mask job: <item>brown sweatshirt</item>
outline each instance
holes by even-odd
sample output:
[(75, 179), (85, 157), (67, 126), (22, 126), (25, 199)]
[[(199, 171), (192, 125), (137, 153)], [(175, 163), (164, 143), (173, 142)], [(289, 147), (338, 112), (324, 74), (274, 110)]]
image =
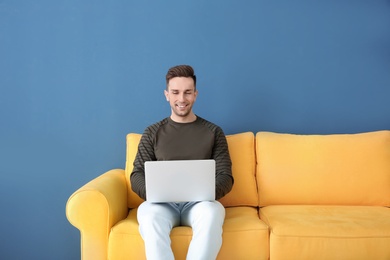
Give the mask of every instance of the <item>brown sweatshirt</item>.
[(225, 135), (220, 127), (202, 118), (198, 117), (194, 122), (188, 123), (179, 123), (175, 122), (169, 117), (148, 127), (143, 133), (134, 162), (134, 169), (130, 176), (131, 185), (134, 192), (142, 199), (146, 200), (145, 184), (144, 161), (167, 160), (183, 160), (206, 159), (214, 159), (216, 162), (216, 199), (220, 199), (230, 191), (234, 182), (231, 169), (231, 162)]

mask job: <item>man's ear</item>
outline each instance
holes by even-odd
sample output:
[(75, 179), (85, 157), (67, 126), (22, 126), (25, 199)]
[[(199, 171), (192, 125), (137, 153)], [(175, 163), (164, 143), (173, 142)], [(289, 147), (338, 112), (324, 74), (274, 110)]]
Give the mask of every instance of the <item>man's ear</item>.
[(166, 98), (166, 99), (169, 103), (169, 94), (167, 90), (164, 90), (164, 94)]

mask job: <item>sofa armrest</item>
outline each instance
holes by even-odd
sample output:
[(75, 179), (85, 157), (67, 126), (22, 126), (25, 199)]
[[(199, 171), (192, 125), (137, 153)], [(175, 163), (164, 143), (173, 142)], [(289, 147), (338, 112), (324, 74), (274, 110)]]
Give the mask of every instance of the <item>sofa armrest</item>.
[(108, 238), (111, 227), (119, 221), (125, 218), (128, 212), (127, 203), (127, 187), (124, 170), (120, 169), (115, 169), (107, 172), (89, 182), (73, 193), (68, 200), (66, 207), (66, 214), (67, 218), (71, 224), (80, 230), (81, 242), (81, 259), (90, 260), (107, 259), (108, 242)]

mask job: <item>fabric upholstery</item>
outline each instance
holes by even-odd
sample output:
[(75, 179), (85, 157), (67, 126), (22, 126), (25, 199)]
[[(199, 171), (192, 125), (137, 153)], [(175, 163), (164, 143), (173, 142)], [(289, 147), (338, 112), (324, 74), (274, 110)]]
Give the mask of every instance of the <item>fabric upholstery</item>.
[(80, 230), (81, 240), (81, 259), (107, 260), (108, 239), (108, 235), (112, 226), (120, 220), (125, 218), (127, 213), (126, 193), (127, 189), (125, 179), (124, 169), (115, 169), (107, 172), (99, 176), (83, 186), (72, 194), (67, 203), (66, 210), (67, 220)]
[(377, 131), (368, 133), (329, 135), (302, 135), (282, 134), (266, 132), (259, 132), (256, 136), (257, 168), (257, 180), (259, 192), (260, 206), (286, 204), (306, 204), (319, 205), (323, 204), (340, 205), (367, 205), (390, 206), (390, 131)]
[[(223, 228), (223, 245), (217, 259), (268, 259), (269, 253), (268, 232), (268, 227), (259, 219), (257, 209), (250, 207), (235, 207), (226, 209), (226, 216)], [(138, 231), (138, 223), (136, 218), (136, 214), (137, 209), (133, 209), (129, 213), (128, 217), (115, 225), (111, 231), (109, 239), (109, 259), (121, 260), (130, 259), (145, 259), (145, 251), (143, 241)], [(171, 233), (172, 248), (175, 255), (175, 259), (185, 259), (192, 236), (192, 229), (188, 227), (175, 227)]]
[(255, 141), (254, 134), (249, 132), (231, 135), (227, 135), (227, 139), (230, 155), (232, 162), (232, 171), (234, 179), (234, 184), (232, 190), (224, 197), (220, 201), (225, 207), (242, 206), (258, 206), (258, 201), (257, 186), (255, 176), (255, 169), (256, 161), (254, 146)]
[(349, 259), (353, 260), (380, 259), (390, 259), (390, 209), (386, 207), (372, 206), (327, 206), (286, 205), (282, 206), (268, 206), (260, 209), (260, 216), (270, 227), (270, 259), (275, 260), (288, 260), (292, 259), (309, 260), (315, 259), (318, 260), (338, 259), (342, 260)]

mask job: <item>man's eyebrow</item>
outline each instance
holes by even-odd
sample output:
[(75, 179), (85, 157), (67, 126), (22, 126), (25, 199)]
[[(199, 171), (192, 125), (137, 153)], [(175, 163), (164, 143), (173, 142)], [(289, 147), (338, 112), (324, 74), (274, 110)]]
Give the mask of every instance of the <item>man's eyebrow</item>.
[[(195, 90), (191, 88), (192, 89), (186, 89), (182, 91), (184, 92), (194, 92)], [(178, 92), (181, 90), (175, 89), (170, 89), (170, 92)]]

